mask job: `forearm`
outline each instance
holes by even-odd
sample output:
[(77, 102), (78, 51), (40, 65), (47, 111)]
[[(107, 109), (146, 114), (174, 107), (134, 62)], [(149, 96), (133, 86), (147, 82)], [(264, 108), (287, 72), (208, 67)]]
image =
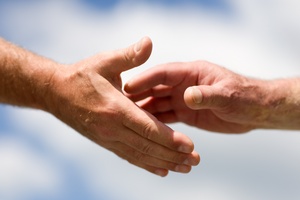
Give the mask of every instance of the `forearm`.
[(30, 52), (11, 44), (4, 40), (0, 38), (0, 103), (4, 103), (13, 105), (31, 107), (33, 108), (46, 109), (46, 105), (45, 101), (46, 97), (47, 89), (49, 87), (49, 83), (57, 65), (56, 63), (50, 60), (34, 54)]
[(266, 94), (264, 108), (267, 112), (264, 119), (261, 123), (261, 128), (281, 129), (300, 130), (300, 78), (292, 78), (290, 79), (283, 79), (268, 81), (265, 88)]

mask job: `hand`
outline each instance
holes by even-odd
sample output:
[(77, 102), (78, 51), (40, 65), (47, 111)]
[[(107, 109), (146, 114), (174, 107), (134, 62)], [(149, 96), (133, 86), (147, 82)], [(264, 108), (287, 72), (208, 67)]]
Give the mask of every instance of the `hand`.
[(111, 52), (101, 53), (70, 66), (63, 66), (55, 72), (51, 80), (48, 95), (48, 111), (94, 142), (111, 151), (135, 165), (162, 176), (166, 176), (169, 170), (186, 173), (190, 171), (192, 165), (197, 165), (200, 160), (199, 156), (193, 149), (194, 147), (192, 141), (186, 136), (169, 128), (150, 114), (142, 110), (126, 97), (121, 92), (122, 82), (120, 76), (121, 72), (125, 71), (142, 64), (147, 60), (151, 53), (152, 47), (152, 41), (148, 38), (144, 38), (140, 42), (125, 49)]
[(134, 78), (126, 84), (124, 89), (128, 93), (127, 96), (138, 103), (141, 107), (151, 113), (161, 121), (165, 123), (182, 122), (192, 126), (215, 132), (234, 133), (239, 133), (246, 132), (255, 128), (267, 118), (269, 113), (262, 105), (265, 92), (262, 88), (266, 87), (266, 82), (247, 78), (232, 72), (224, 68), (211, 63), (200, 61), (188, 63), (171, 63), (157, 66), (145, 72)]

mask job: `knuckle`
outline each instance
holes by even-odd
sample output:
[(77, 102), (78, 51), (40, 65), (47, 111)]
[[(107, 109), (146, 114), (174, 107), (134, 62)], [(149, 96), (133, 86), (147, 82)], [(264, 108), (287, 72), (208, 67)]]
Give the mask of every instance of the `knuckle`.
[(152, 145), (148, 142), (142, 146), (142, 152), (146, 154), (151, 154), (152, 151), (153, 153), (153, 145)]
[(135, 60), (132, 54), (129, 49), (126, 49), (122, 51), (122, 55), (123, 59), (124, 62), (123, 62), (125, 66), (122, 67), (128, 67), (128, 65), (131, 66), (134, 64)]
[(153, 127), (155, 127), (155, 126), (154, 122), (150, 121), (148, 122), (144, 125), (142, 133), (144, 138), (151, 139), (152, 137), (153, 131), (154, 131)]
[(178, 164), (181, 164), (185, 161), (186, 157), (186, 156), (180, 153), (181, 154), (175, 153), (174, 154), (172, 157), (172, 162), (174, 162)]
[(123, 53), (123, 58), (126, 63), (128, 63), (132, 61), (132, 59), (128, 50), (126, 49), (122, 51)]
[(141, 153), (137, 151), (136, 150), (133, 154), (133, 158), (137, 161), (139, 162), (143, 162), (145, 158), (144, 154)]
[(176, 168), (177, 164), (170, 162), (166, 163), (166, 164), (165, 168), (172, 171), (176, 171)]

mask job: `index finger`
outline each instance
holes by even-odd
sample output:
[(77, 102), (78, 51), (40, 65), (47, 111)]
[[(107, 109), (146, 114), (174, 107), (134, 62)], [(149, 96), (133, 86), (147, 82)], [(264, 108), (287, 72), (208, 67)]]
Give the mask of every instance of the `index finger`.
[(184, 67), (183, 68), (182, 63), (169, 63), (167, 64), (159, 65), (152, 68), (144, 72), (133, 78), (125, 84), (124, 89), (126, 92), (131, 93), (139, 93), (143, 91), (147, 90), (161, 84), (170, 86), (174, 86), (180, 83), (181, 81), (185, 76), (186, 71)]

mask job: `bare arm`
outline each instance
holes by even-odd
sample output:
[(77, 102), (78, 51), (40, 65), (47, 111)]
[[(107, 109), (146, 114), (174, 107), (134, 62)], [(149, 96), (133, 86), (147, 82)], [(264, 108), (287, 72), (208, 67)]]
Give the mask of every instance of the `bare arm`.
[(62, 65), (48, 59), (41, 57), (9, 43), (4, 40), (0, 39), (0, 102), (15, 105), (41, 109), (51, 113), (59, 119), (73, 128), (91, 140), (135, 165), (161, 176), (166, 176), (169, 170), (186, 173), (190, 171), (192, 166), (198, 164), (200, 160), (199, 155), (193, 151), (194, 146), (191, 140), (184, 135), (171, 129), (159, 121), (150, 114), (140, 109), (131, 101), (124, 96), (121, 90), (121, 72), (140, 65), (146, 61), (151, 54), (152, 44), (150, 38), (144, 38), (140, 42), (125, 49), (101, 53), (71, 65)]
[(240, 133), (259, 128), (272, 129), (283, 129), (300, 130), (300, 78), (295, 78), (275, 80), (261, 80), (249, 78), (235, 73), (212, 63), (201, 61), (186, 63), (170, 63), (158, 66), (151, 69), (134, 78), (126, 84), (125, 90), (129, 93), (128, 97), (135, 101), (139, 101), (148, 97), (152, 99), (139, 103), (143, 108), (150, 112), (162, 121), (168, 123), (180, 121), (196, 127), (212, 131), (230, 133)]
[(24, 49), (18, 47), (0, 38), (0, 103), (6, 103), (19, 106), (23, 106), (42, 109), (46, 110), (47, 108), (45, 100), (46, 91), (48, 90), (49, 85), (52, 76), (59, 66), (58, 64), (51, 60), (41, 57), (30, 52)]
[(257, 128), (276, 129), (281, 129), (300, 130), (300, 78), (291, 78), (287, 79), (281, 79), (266, 81), (262, 85), (258, 85), (266, 96), (262, 99), (258, 99), (258, 102), (262, 104), (262, 110), (260, 116), (257, 121)]

